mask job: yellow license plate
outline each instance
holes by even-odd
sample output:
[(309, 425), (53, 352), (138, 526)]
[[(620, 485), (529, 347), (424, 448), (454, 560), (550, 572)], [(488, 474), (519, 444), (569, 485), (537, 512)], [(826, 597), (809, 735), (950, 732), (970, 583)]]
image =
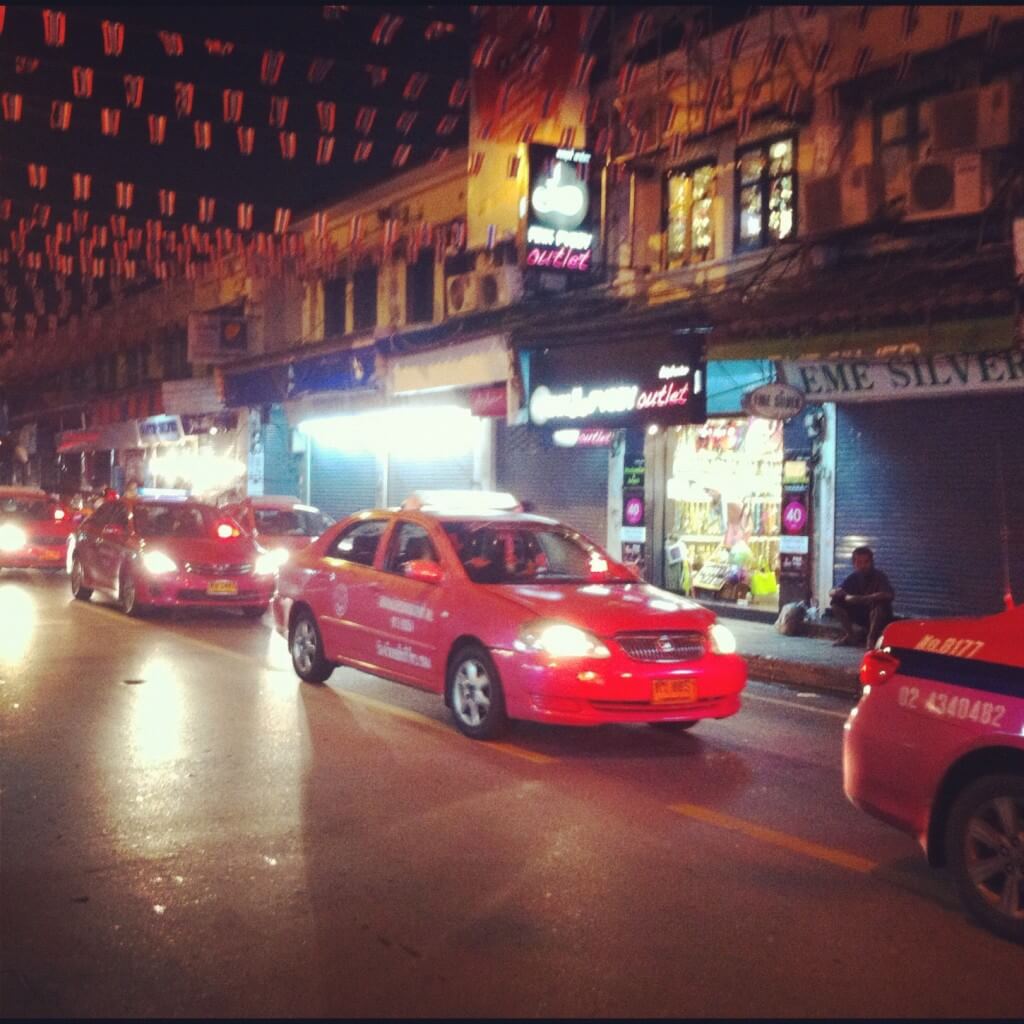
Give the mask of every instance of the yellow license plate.
[(238, 592), (237, 582), (225, 580), (211, 581), (206, 588), (209, 595), (236, 595)]
[(654, 680), (653, 685), (652, 702), (658, 704), (684, 704), (691, 703), (697, 700), (698, 694), (696, 681), (684, 679), (664, 679), (662, 680)]

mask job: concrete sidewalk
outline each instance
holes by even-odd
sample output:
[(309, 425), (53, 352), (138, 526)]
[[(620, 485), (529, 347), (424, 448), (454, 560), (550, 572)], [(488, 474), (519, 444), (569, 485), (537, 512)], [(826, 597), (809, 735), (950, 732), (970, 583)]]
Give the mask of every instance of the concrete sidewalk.
[[(821, 689), (855, 696), (860, 694), (858, 671), (864, 652), (863, 648), (832, 646), (832, 639), (835, 634), (821, 636), (783, 636), (771, 624), (726, 616), (720, 613), (719, 620), (733, 632), (737, 639), (739, 653), (747, 660), (750, 678), (800, 687)], [(819, 628), (815, 632), (825, 632)]]

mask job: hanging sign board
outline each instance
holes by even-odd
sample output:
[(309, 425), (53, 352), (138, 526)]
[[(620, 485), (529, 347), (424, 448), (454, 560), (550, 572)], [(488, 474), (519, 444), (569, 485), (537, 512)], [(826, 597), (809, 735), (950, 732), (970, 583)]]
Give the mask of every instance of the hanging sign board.
[(578, 273), (590, 271), (595, 243), (595, 203), (591, 194), (590, 176), (591, 152), (545, 145), (531, 145), (529, 152), (530, 176), (528, 190), (528, 207), (526, 261), (529, 266)]
[(233, 361), (248, 354), (248, 335), (246, 318), (239, 316), (233, 316), (218, 312), (206, 313), (190, 313), (188, 317), (188, 362), (213, 364)]
[(805, 403), (805, 395), (800, 389), (787, 384), (777, 383), (767, 383), (754, 388), (743, 395), (741, 401), (742, 408), (750, 415), (765, 419), (786, 420), (795, 417), (803, 410)]

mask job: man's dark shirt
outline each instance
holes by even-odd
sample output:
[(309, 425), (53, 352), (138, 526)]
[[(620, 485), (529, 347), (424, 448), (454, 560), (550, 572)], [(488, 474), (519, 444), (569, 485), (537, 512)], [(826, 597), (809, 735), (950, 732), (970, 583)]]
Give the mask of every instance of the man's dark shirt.
[(886, 592), (894, 595), (894, 591), (886, 575), (881, 571), (873, 568), (866, 573), (856, 572), (851, 573), (843, 582), (840, 587), (850, 596), (864, 596), (881, 592)]

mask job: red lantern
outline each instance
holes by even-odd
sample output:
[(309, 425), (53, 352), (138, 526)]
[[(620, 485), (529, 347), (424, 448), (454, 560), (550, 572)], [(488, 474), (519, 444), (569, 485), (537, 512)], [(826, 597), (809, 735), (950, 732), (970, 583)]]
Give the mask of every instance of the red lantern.
[(321, 136), (318, 141), (316, 156), (316, 163), (319, 165), (326, 165), (332, 160), (335, 144), (335, 138), (332, 136)]
[(101, 109), (101, 133), (107, 136), (118, 136), (120, 127), (121, 111), (116, 108), (107, 108), (105, 107)]
[(42, 190), (46, 187), (47, 177), (47, 165), (31, 163), (28, 166), (28, 181), (29, 187), (38, 190)]
[(210, 150), (212, 143), (212, 124), (208, 121), (194, 121), (194, 135), (196, 148), (200, 150)]
[(166, 115), (149, 114), (147, 119), (148, 123), (150, 143), (154, 145), (161, 145), (165, 142), (167, 122)]
[(322, 83), (334, 65), (334, 60), (326, 58), (317, 57), (312, 59), (308, 70), (307, 77), (308, 81), (312, 84), (318, 84)]
[(116, 202), (117, 207), (121, 209), (130, 209), (132, 205), (134, 196), (134, 184), (127, 182), (118, 181), (115, 186)]
[(165, 31), (159, 31), (158, 36), (165, 50), (166, 55), (170, 57), (179, 57), (183, 55), (183, 39), (180, 33)]
[(243, 155), (252, 155), (254, 147), (255, 131), (252, 127), (239, 126), (236, 133), (240, 152)]
[(401, 16), (383, 15), (378, 21), (371, 35), (371, 41), (376, 45), (390, 45), (404, 20)]
[(407, 162), (411, 153), (412, 146), (408, 144), (401, 144), (396, 147), (392, 161), (392, 165), (396, 167), (403, 167)]
[(195, 91), (195, 87), (193, 83), (175, 82), (174, 88), (175, 92), (175, 109), (178, 119), (191, 116), (194, 102)]
[(249, 203), (238, 203), (238, 219), (237, 221), (239, 230), (251, 230), (253, 221), (253, 204)]
[(66, 40), (66, 15), (62, 12), (45, 9), (42, 12), (44, 39), (47, 46), (60, 47), (64, 45)]
[(418, 100), (428, 80), (429, 76), (421, 72), (414, 72), (407, 81), (403, 91), (403, 97), (407, 100), (414, 101)]
[(158, 192), (158, 203), (161, 216), (173, 218), (176, 198), (176, 194), (175, 190), (161, 189)]
[(283, 128), (286, 122), (289, 102), (288, 97), (271, 96), (269, 119), (270, 127)]
[(369, 159), (372, 151), (373, 145), (372, 141), (362, 140), (356, 144), (354, 155), (354, 162), (359, 163), (364, 162)]
[(277, 208), (275, 212), (274, 227), (275, 234), (284, 234), (288, 229), (290, 223), (291, 213), (290, 209), (284, 208)]
[(11, 93), (6, 92), (2, 94), (2, 108), (5, 121), (17, 122), (21, 120), (23, 109), (23, 98), (21, 94)]
[(321, 132), (325, 134), (330, 134), (334, 132), (336, 121), (336, 103), (328, 101), (317, 101), (316, 108)]
[(297, 147), (297, 137), (295, 132), (279, 132), (279, 141), (282, 158), (288, 160), (294, 159)]
[(264, 52), (261, 63), (261, 81), (264, 85), (271, 86), (276, 85), (283, 67), (285, 56), (284, 52), (272, 51), (269, 50)]
[(442, 116), (437, 125), (437, 134), (444, 136), (450, 135), (454, 130), (458, 123), (458, 115), (447, 114)]
[(121, 56), (124, 44), (125, 28), (122, 23), (105, 20), (101, 23), (105, 56)]
[(126, 105), (138, 110), (141, 106), (143, 95), (144, 77), (140, 75), (124, 75), (124, 81), (126, 100)]
[(355, 125), (356, 129), (365, 135), (369, 134), (372, 129), (377, 112), (377, 108), (364, 106), (359, 108), (356, 116)]
[(213, 197), (200, 196), (198, 204), (198, 218), (201, 223), (208, 223), (212, 222), (214, 215), (216, 202)]
[(229, 90), (227, 89), (223, 91), (223, 118), (226, 123), (240, 123), (243, 108), (244, 94), (241, 90)]

